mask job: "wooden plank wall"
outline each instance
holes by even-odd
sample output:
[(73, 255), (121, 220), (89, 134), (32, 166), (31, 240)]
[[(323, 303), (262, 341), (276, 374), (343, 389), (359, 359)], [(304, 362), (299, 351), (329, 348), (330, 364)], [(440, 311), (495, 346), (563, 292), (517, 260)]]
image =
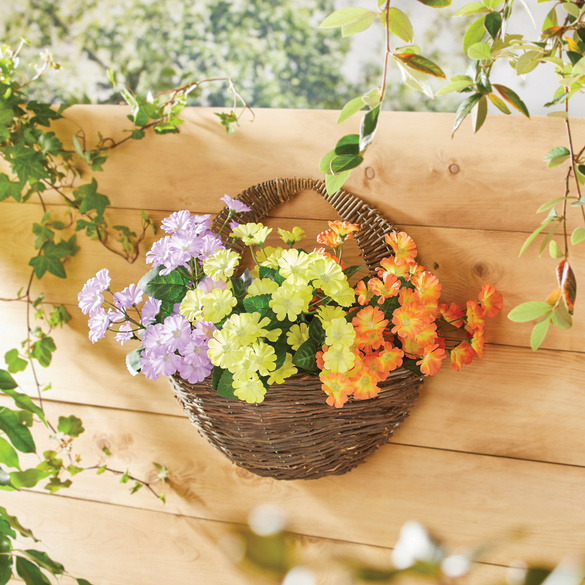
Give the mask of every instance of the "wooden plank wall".
[[(123, 359), (126, 349), (105, 340), (93, 346), (87, 339), (86, 319), (76, 308), (76, 295), (85, 281), (103, 267), (110, 267), (115, 290), (137, 280), (146, 269), (142, 258), (131, 267), (93, 242), (84, 242), (80, 254), (69, 263), (67, 281), (49, 277), (41, 283), (48, 302), (65, 302), (74, 319), (56, 338), (58, 348), (52, 367), (41, 375), (54, 386), (45, 396), (48, 413), (79, 415), (87, 428), (77, 447), (87, 465), (97, 462), (103, 445), (114, 453), (111, 464), (140, 476), (152, 476), (151, 461), (163, 462), (172, 473), (165, 506), (144, 490), (133, 496), (112, 477), (81, 474), (70, 489), (51, 497), (41, 490), (2, 494), (2, 503), (22, 518), (69, 571), (100, 585), (203, 583), (213, 585), (261, 582), (230, 566), (216, 549), (217, 541), (261, 502), (281, 505), (325, 582), (335, 581), (328, 555), (354, 554), (362, 558), (387, 559), (402, 524), (411, 518), (423, 522), (457, 548), (490, 541), (494, 543), (472, 581), (484, 584), (503, 576), (503, 566), (516, 559), (552, 564), (571, 554), (585, 553), (585, 452), (582, 428), (585, 312), (579, 298), (572, 331), (551, 333), (538, 354), (528, 348), (530, 326), (512, 324), (502, 315), (490, 322), (485, 357), (458, 374), (447, 369), (425, 383), (419, 402), (393, 439), (366, 463), (345, 476), (309, 481), (281, 482), (260, 478), (233, 466), (201, 438), (182, 413), (164, 379), (153, 383), (127, 374)], [(565, 141), (561, 120), (492, 117), (476, 137), (464, 128), (452, 139), (450, 114), (386, 113), (365, 164), (353, 174), (347, 188), (372, 203), (417, 240), (422, 262), (441, 278), (445, 300), (462, 302), (475, 296), (484, 280), (496, 285), (505, 298), (504, 315), (522, 300), (544, 300), (555, 285), (553, 260), (538, 257), (536, 247), (518, 259), (519, 246), (540, 221), (534, 213), (541, 203), (562, 193), (562, 169), (546, 170), (542, 155)], [(337, 128), (335, 112), (258, 110), (254, 121), (245, 118), (236, 134), (228, 138), (209, 109), (188, 109), (180, 136), (150, 137), (117, 149), (99, 180), (100, 190), (111, 198), (113, 223), (137, 224), (138, 210), (143, 208), (158, 221), (175, 209), (211, 214), (221, 209), (220, 197), (276, 177), (319, 177), (318, 160), (343, 134), (358, 128), (350, 122)], [(1, 204), (0, 296), (11, 296), (28, 280), (27, 262), (33, 251), (30, 223), (40, 217), (39, 205)], [(122, 107), (79, 107), (73, 108), (58, 132), (66, 138), (81, 125), (89, 136), (101, 133), (120, 137), (127, 111)], [(332, 216), (326, 203), (305, 192), (275, 212), (271, 225), (303, 225), (313, 237)], [(24, 310), (14, 304), (2, 306), (2, 353), (24, 337)], [(578, 274), (585, 274), (584, 250), (575, 250), (573, 265)], [(585, 123), (575, 127), (576, 140), (585, 139)]]

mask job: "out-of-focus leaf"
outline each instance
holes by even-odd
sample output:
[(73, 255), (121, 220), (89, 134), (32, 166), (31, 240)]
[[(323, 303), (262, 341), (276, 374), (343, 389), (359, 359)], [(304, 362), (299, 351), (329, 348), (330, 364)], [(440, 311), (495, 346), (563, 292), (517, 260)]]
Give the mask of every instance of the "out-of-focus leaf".
[(492, 38), (496, 39), (499, 32), (502, 26), (502, 15), (498, 12), (491, 12), (485, 16), (485, 22), (484, 26)]
[(493, 84), (493, 86), (507, 102), (524, 115), (528, 118), (530, 118), (529, 112), (525, 104), (521, 99), (514, 91), (507, 87), (499, 84)]
[(534, 327), (531, 334), (530, 342), (532, 351), (535, 351), (541, 346), (545, 338), (549, 328), (551, 317), (552, 316), (548, 315), (538, 322)]
[(460, 105), (457, 110), (453, 127), (452, 132), (453, 136), (459, 127), (463, 121), (482, 97), (482, 93), (476, 93), (471, 96), (467, 98)]
[(490, 47), (487, 43), (483, 42), (479, 42), (470, 46), (467, 52), (468, 58), (478, 61), (491, 59), (491, 51)]
[(389, 8), (387, 16), (388, 20), (388, 30), (393, 34), (409, 44), (413, 41), (413, 29), (410, 20), (406, 14), (397, 8), (392, 7)]
[(472, 120), (472, 126), (475, 134), (476, 134), (485, 121), (487, 116), (487, 100), (484, 94), (482, 96), (471, 112)]
[(572, 233), (571, 238), (571, 242), (574, 246), (575, 245), (585, 240), (585, 227), (577, 227)]
[(552, 307), (546, 302), (534, 301), (531, 301), (520, 304), (508, 313), (508, 317), (511, 321), (518, 322), (527, 322), (538, 318), (552, 311)]
[(485, 35), (486, 31), (484, 26), (485, 20), (485, 15), (480, 17), (471, 23), (466, 32), (463, 39), (463, 50), (465, 54), (470, 47), (476, 43), (481, 42)]
[(445, 79), (445, 75), (441, 68), (428, 58), (412, 53), (400, 53), (393, 56), (409, 67), (417, 71), (440, 78)]
[(356, 98), (355, 98), (346, 103), (340, 112), (337, 122), (339, 124), (343, 122), (352, 116), (363, 108), (365, 104), (361, 96)]
[(488, 97), (493, 104), (503, 113), (507, 115), (511, 114), (511, 112), (504, 102), (495, 94), (494, 93), (490, 93), (489, 92)]
[(573, 315), (576, 296), (576, 291), (577, 285), (574, 273), (568, 261), (566, 259), (561, 261), (557, 267), (557, 278), (564, 302), (570, 315)]

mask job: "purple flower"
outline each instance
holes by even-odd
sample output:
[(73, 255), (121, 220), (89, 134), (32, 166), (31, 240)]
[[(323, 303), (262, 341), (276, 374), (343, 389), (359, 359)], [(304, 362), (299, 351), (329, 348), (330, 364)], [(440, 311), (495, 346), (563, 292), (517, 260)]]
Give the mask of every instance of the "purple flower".
[(127, 317), (126, 316), (123, 310), (115, 309), (109, 308), (111, 309), (108, 309), (107, 313), (110, 323), (116, 323), (121, 321), (125, 319)]
[(192, 364), (184, 360), (182, 360), (177, 369), (180, 377), (192, 384), (198, 383), (202, 381), (211, 374), (213, 367), (210, 361), (204, 365), (198, 365)]
[(193, 223), (191, 217), (191, 213), (187, 210), (183, 210), (172, 213), (168, 218), (162, 219), (161, 226), (164, 231), (168, 233), (174, 233), (181, 230), (185, 230), (192, 226)]
[(207, 366), (211, 363), (207, 354), (209, 338), (203, 333), (199, 331), (193, 330), (191, 333), (190, 341), (180, 350), (185, 362), (194, 366)]
[(213, 336), (213, 334), (217, 329), (213, 323), (209, 321), (197, 321), (194, 325), (194, 333), (200, 333), (209, 339)]
[(122, 346), (133, 337), (132, 326), (131, 322), (126, 321), (126, 322), (122, 324), (119, 328), (118, 332), (115, 337), (115, 340), (120, 342)]
[(102, 269), (97, 273), (95, 277), (95, 281), (101, 288), (100, 292), (102, 292), (108, 288), (110, 284), (111, 280), (108, 269)]
[(164, 345), (163, 335), (164, 325), (160, 323), (155, 323), (146, 327), (143, 335), (142, 344), (147, 350), (154, 351), (163, 351)]
[(191, 327), (189, 322), (182, 316), (178, 314), (173, 314), (165, 319), (161, 330), (160, 337), (165, 347), (170, 351), (180, 350), (191, 340)]
[(166, 376), (170, 376), (175, 373), (182, 362), (182, 357), (170, 351), (152, 351), (145, 349), (142, 353), (139, 362), (141, 369), (147, 378), (155, 380), (161, 375)]
[(110, 322), (108, 315), (105, 310), (100, 307), (100, 308), (90, 315), (88, 323), (90, 331), (89, 332), (89, 338), (92, 343), (94, 343), (105, 336), (105, 334), (108, 329)]
[(142, 317), (141, 321), (144, 326), (154, 321), (160, 309), (162, 302), (161, 300), (149, 297), (148, 296), (142, 308)]
[(190, 259), (197, 256), (201, 248), (201, 238), (196, 233), (188, 231), (183, 231), (172, 236), (171, 238), (170, 249), (175, 255), (183, 257), (186, 265)]
[(220, 200), (225, 203), (228, 208), (236, 213), (247, 212), (252, 211), (249, 207), (242, 202), (236, 199), (233, 199), (226, 194)]
[(81, 291), (78, 295), (78, 304), (83, 314), (87, 314), (91, 315), (101, 309), (104, 301), (104, 297), (100, 289), (99, 285), (95, 282), (95, 278), (92, 278), (85, 283)]
[(150, 250), (146, 254), (146, 262), (151, 264), (155, 267), (164, 264), (165, 260), (169, 253), (169, 249), (171, 240), (171, 236), (167, 236), (155, 242), (154, 242)]
[(135, 305), (139, 304), (142, 300), (143, 292), (138, 288), (136, 284), (131, 284), (120, 292), (114, 293), (113, 300), (116, 307), (122, 310), (128, 309)]
[(223, 281), (215, 281), (209, 277), (206, 276), (203, 280), (201, 280), (197, 286), (197, 288), (202, 289), (206, 294), (217, 288), (224, 290), (227, 288), (227, 282)]
[(201, 248), (199, 253), (199, 257), (201, 260), (205, 260), (215, 252), (220, 249), (224, 249), (224, 246), (222, 242), (220, 237), (214, 234), (213, 235), (209, 234), (201, 237)]

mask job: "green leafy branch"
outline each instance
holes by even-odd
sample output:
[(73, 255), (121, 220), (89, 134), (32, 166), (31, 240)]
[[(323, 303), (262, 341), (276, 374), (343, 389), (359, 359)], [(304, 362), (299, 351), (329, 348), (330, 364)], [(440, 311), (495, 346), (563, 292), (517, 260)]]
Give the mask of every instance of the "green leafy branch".
[[(390, 6), (392, 0), (378, 0), (378, 12), (358, 7), (349, 7), (336, 10), (321, 23), (320, 28), (340, 28), (344, 37), (365, 31), (378, 19), (385, 28), (385, 50), (381, 85), (351, 100), (343, 106), (337, 121), (338, 125), (365, 108), (369, 108), (361, 120), (359, 134), (350, 134), (342, 137), (333, 149), (323, 156), (319, 165), (319, 171), (325, 174), (327, 193), (331, 195), (338, 191), (348, 179), (352, 170), (363, 163), (365, 152), (372, 142), (378, 126), (379, 116), (386, 95), (387, 77), (390, 62), (398, 66), (405, 84), (432, 97), (433, 93), (427, 79), (431, 77), (446, 78), (442, 69), (431, 60), (421, 54), (419, 46), (413, 44), (414, 38), (413, 26), (407, 15), (397, 8)], [(452, 0), (418, 0), (423, 4), (437, 8), (448, 6)]]

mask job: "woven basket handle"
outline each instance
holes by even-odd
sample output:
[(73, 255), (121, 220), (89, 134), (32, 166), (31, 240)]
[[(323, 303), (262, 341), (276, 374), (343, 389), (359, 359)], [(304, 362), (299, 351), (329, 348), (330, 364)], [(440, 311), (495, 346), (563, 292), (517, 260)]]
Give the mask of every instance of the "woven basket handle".
[[(384, 236), (397, 230), (378, 210), (363, 201), (356, 195), (340, 190), (332, 196), (327, 196), (325, 181), (306, 178), (289, 178), (287, 179), (276, 179), (256, 185), (245, 190), (236, 198), (251, 208), (252, 211), (233, 215), (234, 219), (240, 223), (251, 222), (257, 223), (266, 217), (270, 211), (278, 205), (286, 202), (300, 192), (311, 189), (323, 197), (337, 212), (342, 219), (360, 225), (360, 230), (356, 234), (356, 240), (363, 258), (372, 274), (380, 265), (380, 260), (394, 253), (392, 249), (385, 241)], [(225, 242), (228, 238), (231, 230), (225, 223), (230, 211), (227, 205), (216, 217), (211, 229), (220, 235)], [(246, 248), (240, 240), (231, 247), (240, 253)]]

